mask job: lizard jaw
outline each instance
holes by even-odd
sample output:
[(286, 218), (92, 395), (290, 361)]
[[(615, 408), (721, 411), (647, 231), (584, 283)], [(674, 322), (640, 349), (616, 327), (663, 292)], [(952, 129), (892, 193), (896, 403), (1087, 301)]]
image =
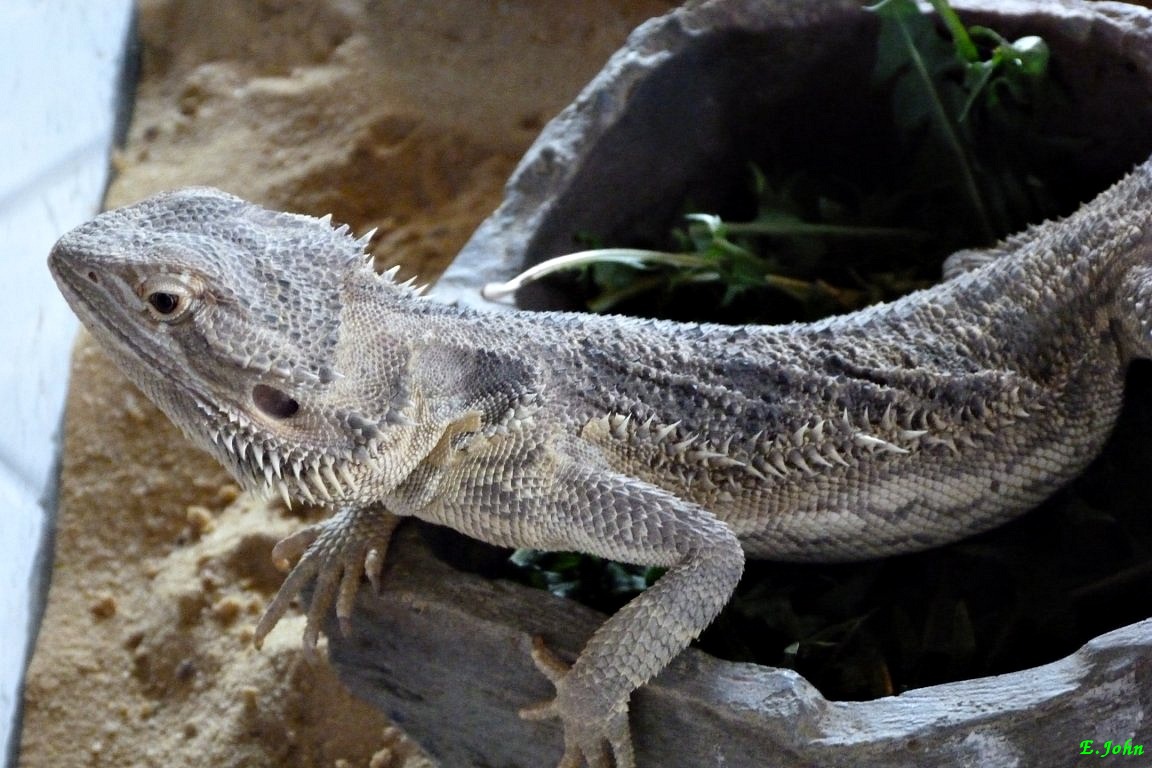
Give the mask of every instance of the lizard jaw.
[(220, 460), (246, 489), (269, 496), (280, 495), (289, 507), (294, 498), (315, 505), (330, 505), (358, 498), (360, 489), (358, 454), (368, 455), (369, 448), (361, 448), (351, 453), (334, 450), (283, 446), (275, 437), (261, 430), (242, 414), (223, 412), (199, 400), (198, 405), (205, 417), (202, 428), (208, 442), (204, 446)]

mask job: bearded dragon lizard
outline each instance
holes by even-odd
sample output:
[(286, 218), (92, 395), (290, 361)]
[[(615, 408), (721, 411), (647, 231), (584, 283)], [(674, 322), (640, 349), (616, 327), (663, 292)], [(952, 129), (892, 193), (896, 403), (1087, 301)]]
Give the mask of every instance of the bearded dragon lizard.
[(1025, 511), (1079, 472), (1097, 453), (1117, 418), (1128, 361), (1152, 355), (1152, 247), (1147, 222), (1152, 210), (1151, 162), (1064, 221), (1044, 223), (985, 252), (965, 252), (953, 259), (951, 279), (894, 302), (807, 325), (728, 327), (564, 313), (485, 313), (441, 304), (371, 268), (366, 241), (324, 219), (270, 211), (211, 188), (182, 189), (108, 212), (66, 234), (50, 253), (50, 268), (75, 312), (133, 381), (197, 444), (214, 454), (247, 487), (330, 507), (335, 514), (274, 547), (277, 561), (298, 561), (256, 628), (257, 643), (276, 625), (301, 587), (316, 579), (304, 641), (311, 648), (332, 605), (345, 627), (363, 574), (376, 584), (391, 534), (400, 518), (414, 516), (501, 546), (580, 551), (619, 561), (666, 567), (666, 575), (604, 623), (569, 669), (539, 644), (533, 658), (557, 689), (553, 700), (522, 711), (526, 718), (558, 718), (563, 726), (564, 766), (634, 766), (627, 711), (631, 694), (673, 659), (723, 608), (750, 557), (826, 561), (870, 558), (931, 547), (989, 529)]

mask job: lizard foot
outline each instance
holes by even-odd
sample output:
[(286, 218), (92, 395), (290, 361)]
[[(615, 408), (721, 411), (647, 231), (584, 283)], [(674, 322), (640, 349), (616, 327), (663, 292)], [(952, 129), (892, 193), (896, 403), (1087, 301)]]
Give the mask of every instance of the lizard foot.
[(589, 768), (636, 768), (629, 727), (627, 702), (616, 711), (605, 711), (593, 697), (581, 697), (568, 685), (570, 666), (548, 649), (541, 638), (537, 637), (533, 639), (532, 658), (536, 666), (556, 687), (557, 695), (551, 700), (521, 709), (520, 716), (527, 720), (560, 719), (564, 734), (564, 754), (557, 768), (579, 768), (586, 761)]
[(366, 575), (374, 588), (379, 591), (379, 579), (389, 541), (400, 519), (378, 508), (342, 508), (328, 519), (300, 530), (276, 544), (272, 551), (273, 562), (282, 570), (287, 570), (292, 561), (297, 561), (257, 624), (254, 635), (254, 644), (258, 649), (267, 635), (288, 610), (293, 600), (311, 578), (316, 580), (312, 598), (306, 610), (306, 626), (303, 639), (305, 652), (310, 657), (314, 656), (321, 626), (333, 603), (342, 634), (350, 634), (353, 604), (362, 574)]

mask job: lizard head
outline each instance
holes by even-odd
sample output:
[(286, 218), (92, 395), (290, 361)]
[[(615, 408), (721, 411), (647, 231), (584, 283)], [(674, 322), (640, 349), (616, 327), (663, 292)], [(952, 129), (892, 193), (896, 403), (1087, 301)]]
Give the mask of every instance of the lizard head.
[(48, 264), (60, 288), (78, 316), (125, 373), (196, 443), (215, 455), (246, 487), (326, 502), (354, 501), (365, 483), (396, 482), (380, 476), (379, 459), (409, 424), (400, 411), (409, 404), (403, 385), (378, 387), (371, 419), (353, 407), (365, 399), (350, 392), (340, 369), (357, 366), (349, 352), (341, 353), (342, 311), (349, 286), (369, 280), (386, 283), (397, 296), (414, 290), (377, 277), (364, 253), (368, 237), (357, 239), (328, 220), (270, 211), (214, 189), (192, 188), (164, 194), (104, 214), (66, 234), (53, 248)]

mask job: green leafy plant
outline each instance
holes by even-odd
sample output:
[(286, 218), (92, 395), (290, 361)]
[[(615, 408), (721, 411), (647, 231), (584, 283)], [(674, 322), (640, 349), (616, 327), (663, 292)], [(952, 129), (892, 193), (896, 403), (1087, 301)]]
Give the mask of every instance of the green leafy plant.
[(1043, 118), (1061, 103), (1060, 89), (1051, 76), (1048, 46), (1034, 35), (1010, 41), (984, 26), (966, 27), (944, 0), (933, 0), (948, 36), (911, 0), (884, 0), (868, 8), (880, 20), (873, 79), (875, 97), (891, 104), (891, 161), (864, 180), (803, 168), (749, 166), (748, 191), (757, 214), (747, 221), (730, 221), (715, 213), (686, 212), (683, 226), (672, 230), (669, 249), (599, 248), (543, 262), (508, 284), (488, 287), (488, 296), (508, 294), (527, 282), (558, 272), (580, 268), (589, 288), (588, 310), (702, 319), (685, 313), (685, 288), (713, 287), (714, 304), (722, 311), (747, 298), (746, 308), (771, 308), (770, 314), (725, 315), (726, 321), (771, 322), (812, 319), (897, 297), (936, 281), (941, 258), (960, 248), (986, 244), (1059, 211), (1058, 196), (1050, 190), (1051, 153), (1076, 146), (1073, 138), (1046, 136)]
[(999, 142), (1017, 145), (1024, 136), (1037, 134), (1036, 114), (1058, 97), (1049, 76), (1050, 53), (1046, 42), (1032, 35), (1010, 42), (994, 31), (980, 26), (966, 27), (945, 0), (931, 0), (948, 31), (951, 41), (941, 39), (931, 18), (921, 13), (914, 0), (884, 0), (869, 8), (882, 19), (874, 80), (890, 84), (897, 128), (906, 144), (919, 147), (920, 161), (930, 161), (932, 174), (938, 176), (940, 167), (951, 168), (950, 183), (955, 185), (968, 209), (973, 230), (986, 245), (1024, 222), (1044, 216), (1044, 201), (1035, 199), (1029, 186), (1035, 181), (1020, 164), (996, 149)]

